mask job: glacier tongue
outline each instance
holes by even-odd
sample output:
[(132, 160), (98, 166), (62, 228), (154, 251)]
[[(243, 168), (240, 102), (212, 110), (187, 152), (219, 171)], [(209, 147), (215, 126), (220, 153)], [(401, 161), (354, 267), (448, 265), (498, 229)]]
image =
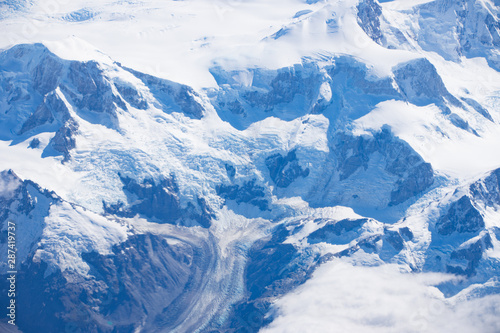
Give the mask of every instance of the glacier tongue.
[[(0, 26), (7, 31), (0, 38), (0, 250), (6, 254), (9, 221), (17, 225), (18, 325), (23, 332), (180, 332), (378, 331), (459, 331), (473, 323), (482, 331), (498, 331), (500, 275), (500, 138), (499, 7), (496, 2), (479, 0), (391, 1), (230, 0), (207, 2), (202, 0), (122, 2), (80, 0), (47, 7), (39, 1), (1, 3)], [(0, 305), (8, 304), (6, 289), (2, 285)], [(23, 17), (37, 28), (30, 35)], [(1, 259), (1, 276), (7, 273), (7, 262)], [(419, 313), (409, 313), (413, 301)]]

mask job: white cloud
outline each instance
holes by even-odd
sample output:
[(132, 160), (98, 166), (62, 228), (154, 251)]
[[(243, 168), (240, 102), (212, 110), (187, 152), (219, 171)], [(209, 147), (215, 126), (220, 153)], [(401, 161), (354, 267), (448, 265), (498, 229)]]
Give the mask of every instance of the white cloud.
[(20, 181), (14, 177), (7, 174), (5, 176), (1, 174), (0, 175), (0, 197), (5, 198), (9, 198), (11, 197), (13, 192), (21, 185)]
[(500, 295), (495, 295), (454, 304), (441, 293), (434, 285), (452, 278), (448, 275), (427, 273), (423, 274), (402, 273), (397, 265), (387, 265), (376, 267), (368, 267), (354, 266), (346, 262), (339, 260), (324, 265), (317, 270), (312, 278), (294, 292), (285, 296), (276, 302), (278, 317), (266, 328), (260, 331), (264, 333), (313, 332), (450, 332), (456, 333), (465, 332), (500, 332)]

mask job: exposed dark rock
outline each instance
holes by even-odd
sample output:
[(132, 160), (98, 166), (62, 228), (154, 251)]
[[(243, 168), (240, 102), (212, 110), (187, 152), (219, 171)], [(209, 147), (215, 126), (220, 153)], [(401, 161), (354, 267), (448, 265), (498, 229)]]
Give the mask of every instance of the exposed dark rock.
[(268, 83), (267, 89), (257, 88), (249, 89), (241, 93), (242, 98), (252, 107), (259, 107), (266, 111), (270, 111), (279, 104), (287, 103), (291, 103), (297, 96), (302, 95), (308, 100), (312, 100), (321, 82), (322, 75), (317, 70), (310, 70), (316, 65), (310, 64), (304, 64), (302, 65), (296, 65), (292, 67), (286, 67), (278, 70), (275, 77)]
[[(219, 67), (211, 68), (211, 72), (218, 84), (220, 89), (210, 91), (208, 95), (222, 119), (231, 123), (235, 128), (244, 129), (253, 123), (269, 117), (271, 111), (273, 116), (287, 121), (295, 119), (309, 113), (325, 113), (330, 117), (342, 119), (347, 118), (356, 119), (365, 114), (382, 101), (390, 99), (404, 99), (394, 87), (391, 77), (377, 78), (370, 74), (367, 66), (351, 57), (342, 56), (334, 59), (327, 59), (333, 64), (322, 69), (313, 61), (305, 61), (301, 64), (276, 70), (260, 69), (253, 69), (245, 72), (237, 71), (226, 71)], [(332, 96), (323, 96), (320, 88), (325, 85), (331, 90)], [(251, 85), (244, 84), (237, 78), (242, 76), (251, 77)]]
[(128, 203), (118, 202), (113, 204), (103, 203), (104, 211), (109, 214), (113, 214), (123, 217), (132, 217), (138, 214), (157, 222), (161, 223), (178, 224), (192, 226), (187, 222), (188, 218), (205, 228), (210, 227), (212, 220), (216, 217), (214, 212), (204, 198), (198, 197), (196, 202), (189, 202), (186, 208), (182, 208), (180, 202), (180, 194), (178, 186), (174, 176), (157, 180), (145, 178), (141, 183), (132, 178), (119, 176), (123, 184), (123, 189), (128, 198)]
[(34, 149), (38, 148), (40, 144), (40, 140), (37, 138), (35, 138), (31, 140), (28, 147), (32, 149)]
[(167, 112), (183, 112), (186, 116), (198, 119), (202, 119), (204, 112), (204, 108), (197, 100), (198, 94), (190, 87), (170, 81), (158, 78), (153, 76), (138, 72), (130, 68), (122, 67), (144, 82), (148, 87), (150, 91), (159, 103), (161, 103), (155, 106)]
[(384, 234), (385, 234), (384, 238), (396, 251), (400, 252), (404, 247), (404, 240), (400, 233), (400, 232), (392, 230), (385, 228), (384, 230)]
[[(427, 33), (419, 38), (419, 42), (425, 50), (436, 52), (440, 54), (443, 58), (456, 60), (463, 56), (470, 58), (483, 57), (488, 61), (488, 65), (497, 70), (500, 69), (500, 64), (498, 52), (498, 48), (500, 45), (500, 24), (498, 18), (498, 0), (494, 4), (479, 3), (473, 0), (450, 1), (446, 0), (432, 1), (418, 6), (418, 10), (420, 14), (419, 23), (421, 25), (426, 24), (432, 26), (435, 24), (442, 24), (444, 21), (448, 23), (442, 27), (448, 31), (454, 31), (454, 34), (443, 38), (436, 38), (431, 34)], [(443, 16), (448, 19), (443, 21)]]
[(358, 137), (354, 137), (342, 133), (339, 134), (335, 148), (335, 152), (337, 156), (339, 165), (337, 166), (340, 173), (340, 181), (344, 180), (351, 176), (356, 170), (362, 167), (366, 170), (368, 166), (368, 163), (371, 153), (373, 153), (373, 141), (362, 136)]
[(371, 236), (370, 236), (360, 240), (357, 244), (356, 247), (357, 248), (363, 249), (365, 252), (370, 253), (376, 253), (377, 251), (377, 247), (376, 243), (380, 241), (382, 239), (382, 235), (376, 234)]
[(493, 247), (491, 237), (488, 233), (486, 235), (468, 247), (463, 249), (456, 250), (451, 253), (450, 258), (452, 260), (462, 260), (467, 262), (467, 266), (464, 268), (459, 266), (447, 265), (447, 271), (454, 274), (471, 276), (474, 275), (485, 250)]
[(119, 96), (114, 94), (111, 84), (107, 79), (98, 63), (94, 61), (82, 62), (71, 61), (69, 65), (67, 75), (72, 88), (61, 84), (61, 89), (69, 96), (74, 104), (81, 110), (107, 114), (114, 118), (117, 106), (126, 110), (126, 106)]
[(238, 203), (249, 203), (258, 207), (263, 211), (269, 209), (269, 203), (266, 198), (266, 194), (263, 187), (256, 184), (256, 180), (253, 180), (245, 182), (240, 186), (238, 185), (217, 185), (216, 190), (218, 195), (227, 200), (234, 200)]
[(128, 84), (119, 82), (115, 82), (114, 84), (123, 99), (127, 102), (133, 107), (142, 110), (148, 109), (148, 103), (140, 93), (134, 88)]
[(70, 150), (74, 149), (76, 145), (75, 135), (78, 129), (78, 124), (74, 120), (70, 119), (63, 126), (59, 128), (55, 135), (51, 140), (52, 147), (57, 151), (63, 154), (64, 158), (62, 162), (69, 161), (70, 157)]
[[(185, 210), (187, 214), (186, 215), (190, 218), (197, 221), (201, 226), (205, 228), (209, 228), (212, 222), (216, 217), (215, 213), (212, 209), (208, 204), (204, 198), (197, 197), (198, 208), (199, 206), (198, 210), (195, 205), (190, 202), (188, 204), (188, 208)], [(183, 212), (181, 215), (185, 215)]]
[(407, 241), (409, 241), (413, 240), (414, 236), (412, 231), (408, 227), (404, 227), (399, 229), (399, 233), (404, 237), (402, 238), (406, 238)]
[(494, 122), (493, 118), (492, 117), (488, 111), (476, 101), (474, 99), (462, 97), (461, 99), (472, 107), (479, 113), (487, 119), (492, 122)]
[(24, 123), (19, 133), (19, 134), (23, 134), (35, 128), (43, 125), (52, 123), (55, 119), (59, 120), (61, 124), (67, 121), (70, 117), (69, 110), (61, 99), (54, 93), (49, 93), (44, 99), (44, 101), (40, 104), (36, 110)]
[(397, 181), (397, 188), (391, 192), (391, 201), (388, 205), (396, 205), (403, 202), (416, 195), (422, 192), (433, 184), (433, 170), (430, 164), (421, 161), (408, 171), (408, 176)]
[(228, 326), (232, 332), (255, 332), (272, 321), (273, 317), (268, 315), (270, 307), (275, 298), (285, 294), (305, 282), (317, 266), (320, 259), (317, 254), (299, 252), (292, 244), (283, 244), (289, 233), (283, 224), (276, 228), (270, 240), (258, 241), (249, 252), (249, 260), (245, 272), (245, 277), (247, 297), (233, 307)]
[[(34, 89), (42, 95), (42, 96), (54, 90), (58, 86), (60, 78), (62, 73), (63, 67), (62, 63), (52, 54), (46, 49), (45, 49), (42, 57), (39, 62), (33, 70), (31, 74), (32, 75), (33, 85)], [(45, 48), (44, 46), (41, 47)]]
[(461, 103), (454, 96), (449, 93), (444, 84), (435, 67), (425, 58), (419, 58), (397, 66), (393, 71), (395, 80), (401, 90), (410, 103), (421, 106), (433, 103), (443, 106), (448, 102), (456, 106), (461, 106)]
[(376, 2), (372, 0), (364, 0), (359, 2), (357, 6), (357, 18), (358, 22), (361, 27), (369, 37), (377, 43), (381, 44), (383, 37), (382, 32), (380, 28), (380, 17), (382, 13), (382, 9), (380, 5)]
[(481, 201), (488, 206), (496, 206), (500, 205), (500, 169), (496, 169), (489, 175), (483, 179), (477, 181), (470, 185), (470, 192), (474, 199)]
[[(17, 285), (19, 292), (16, 298), (19, 308), (17, 322), (21, 330), (28, 332), (50, 333), (55, 332), (103, 332), (130, 333), (135, 331), (147, 315), (151, 315), (149, 321), (153, 320), (154, 315), (174, 301), (183, 291), (190, 278), (198, 269), (195, 257), (199, 250), (186, 243), (171, 247), (161, 235), (143, 235), (131, 236), (126, 242), (113, 246), (111, 255), (102, 255), (95, 252), (85, 253), (81, 256), (90, 267), (90, 277), (83, 277), (71, 271), (56, 271), (49, 276), (43, 277), (48, 265), (43, 261), (39, 262), (29, 261), (18, 273)], [(30, 320), (34, 316), (44, 322)]]
[(307, 177), (309, 174), (309, 168), (304, 169), (299, 165), (295, 150), (292, 150), (285, 156), (278, 154), (273, 155), (266, 158), (266, 165), (269, 170), (271, 178), (275, 183), (279, 187), (285, 188), (289, 186), (295, 180), (300, 177)]
[(231, 179), (235, 177), (236, 173), (236, 168), (233, 166), (229, 164), (225, 164), (226, 171), (229, 178), (231, 178)]
[(340, 236), (347, 233), (351, 231), (357, 231), (364, 224), (369, 220), (367, 219), (359, 219), (355, 220), (349, 219), (345, 219), (337, 222), (334, 221), (328, 222), (321, 228), (311, 233), (308, 237), (308, 241), (310, 244), (314, 244), (322, 242), (325, 242), (333, 244), (343, 243), (347, 243), (357, 237), (359, 235), (352, 233), (349, 235)]
[(175, 224), (177, 220), (181, 217), (182, 210), (180, 205), (179, 192), (178, 186), (174, 178), (165, 178), (157, 182), (152, 179), (144, 179), (141, 184), (137, 180), (127, 177), (120, 177), (123, 184), (123, 188), (130, 197), (130, 204), (119, 203), (114, 205), (104, 205), (104, 209), (108, 213), (114, 214), (125, 217), (132, 217), (139, 214), (149, 218), (155, 218), (165, 223), (170, 223)]
[(440, 217), (436, 224), (436, 227), (439, 234), (444, 235), (449, 235), (454, 232), (463, 233), (471, 233), (480, 231), (485, 226), (483, 218), (477, 209), (473, 206), (469, 197), (464, 196), (451, 204), (446, 214)]
[(385, 163), (385, 171), (390, 174), (398, 177), (394, 189), (391, 193), (390, 206), (399, 204), (421, 193), (432, 185), (434, 181), (433, 170), (430, 164), (425, 162), (407, 143), (397, 138), (386, 128), (381, 131), (374, 134), (373, 137), (353, 136), (346, 133), (338, 133), (335, 138), (334, 152), (337, 160), (340, 182), (350, 177), (354, 172), (360, 168), (367, 170), (370, 159), (374, 153), (379, 153), (384, 157)]
[(477, 136), (479, 136), (477, 132), (472, 128), (470, 127), (469, 123), (462, 118), (458, 115), (454, 113), (450, 113), (448, 116), (452, 124), (456, 126), (457, 127), (472, 133)]

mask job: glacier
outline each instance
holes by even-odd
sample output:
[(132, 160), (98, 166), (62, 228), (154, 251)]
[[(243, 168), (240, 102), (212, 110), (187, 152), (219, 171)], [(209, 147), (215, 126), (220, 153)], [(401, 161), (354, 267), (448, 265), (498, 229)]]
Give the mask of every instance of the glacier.
[[(389, 332), (498, 332), (500, 309), (500, 3), (488, 0), (302, 0), (132, 1), (57, 0), (51, 1), (7, 1), (0, 4), (0, 157), (0, 253), (8, 253), (8, 223), (16, 223), (17, 319), (15, 328), (1, 317), (0, 330), (7, 332)], [(0, 258), (0, 306), (8, 306), (6, 275), (9, 270), (6, 255)]]

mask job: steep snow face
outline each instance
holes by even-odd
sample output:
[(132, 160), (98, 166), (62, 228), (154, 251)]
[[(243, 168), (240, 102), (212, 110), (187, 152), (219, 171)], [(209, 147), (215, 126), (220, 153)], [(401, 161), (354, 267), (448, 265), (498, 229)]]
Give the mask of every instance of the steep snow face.
[[(471, 57), (485, 57), (493, 68), (499, 69), (500, 25), (498, 15), (500, 11), (496, 4), (486, 1), (436, 1), (418, 7), (417, 12), (419, 16), (419, 27), (427, 27), (432, 20), (433, 31), (424, 28), (419, 31), (418, 42), (426, 50), (437, 51), (446, 58), (456, 59), (461, 56)], [(440, 37), (441, 42), (436, 44), (436, 33), (445, 33)], [(444, 23), (437, 23), (439, 21)]]
[[(9, 222), (15, 224), (17, 233), (21, 235), (16, 243), (18, 251), (17, 260), (18, 270), (32, 260), (39, 262), (44, 261), (49, 266), (45, 272), (39, 272), (47, 276), (55, 270), (70, 270), (85, 276), (88, 272), (88, 266), (79, 258), (83, 252), (95, 251), (106, 254), (112, 245), (123, 241), (127, 238), (125, 229), (116, 224), (106, 220), (105, 218), (63, 201), (52, 192), (41, 189), (35, 182), (21, 180), (12, 170), (1, 172), (2, 191), (1, 206), (2, 231), (6, 232)], [(6, 252), (7, 242), (2, 242), (2, 246)], [(6, 270), (6, 262), (2, 262), (2, 269)]]
[[(425, 312), (430, 301), (452, 320), (458, 311), (485, 330), (495, 327), (495, 320), (481, 322), (468, 304), (480, 304), (498, 315), (496, 295), (499, 291), (500, 229), (499, 141), (500, 137), (500, 75), (497, 64), (498, 4), (487, 1), (294, 1), (163, 1), (121, 2), (84, 0), (54, 2), (52, 7), (38, 1), (2, 3), (0, 53), (0, 155), (0, 176), (0, 219), (3, 236), (9, 220), (18, 224), (18, 253), (20, 326), (26, 333), (43, 331), (168, 332), (258, 331), (265, 326), (272, 331), (287, 331), (289, 318), (299, 313), (306, 324), (313, 314), (294, 306), (308, 299), (324, 303), (326, 296), (352, 306), (352, 292), (330, 294), (332, 283), (346, 283), (350, 275), (363, 286), (365, 272), (374, 273), (377, 284), (389, 292), (375, 295), (392, 304), (393, 295), (412, 287), (405, 297), (418, 300), (432, 330), (440, 321)], [(367, 310), (363, 323), (343, 323), (343, 327), (399, 329), (408, 312), (405, 306), (385, 316)], [(384, 281), (395, 281), (399, 289), (390, 289)], [(330, 272), (338, 273), (338, 280), (328, 278)], [(369, 309), (372, 292), (366, 288)], [(2, 235), (0, 250), (8, 245)], [(330, 291), (318, 294), (316, 287)]]

